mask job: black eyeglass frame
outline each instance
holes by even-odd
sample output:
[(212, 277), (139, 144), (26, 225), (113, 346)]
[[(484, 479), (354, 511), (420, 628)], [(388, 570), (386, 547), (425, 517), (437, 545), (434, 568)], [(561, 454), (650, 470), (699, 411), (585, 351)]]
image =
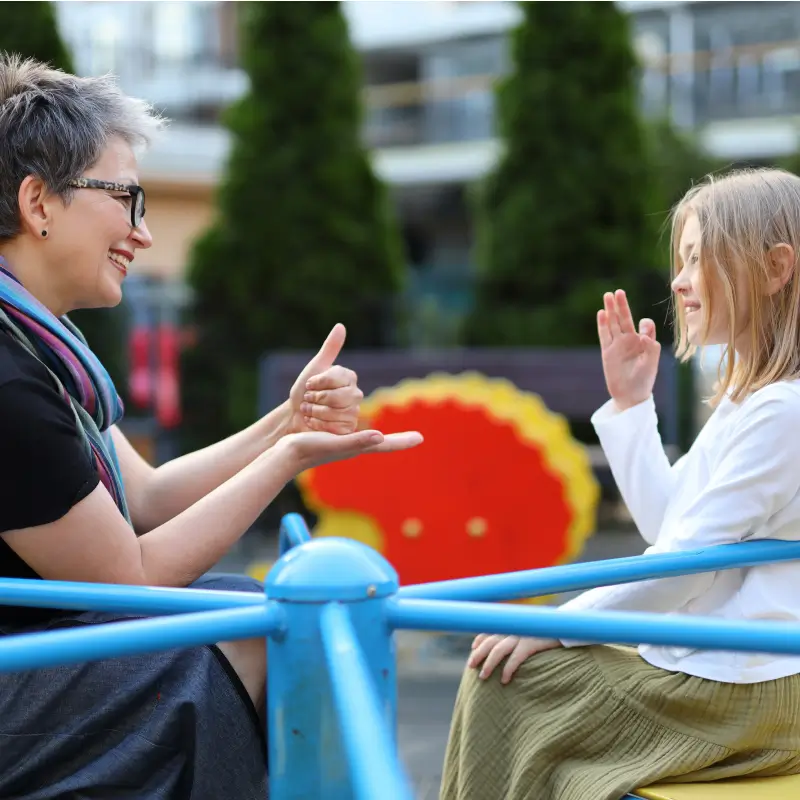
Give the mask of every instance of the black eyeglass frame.
[(79, 178), (69, 182), (69, 187), (83, 189), (98, 189), (108, 191), (120, 192), (129, 194), (133, 200), (131, 204), (131, 224), (133, 228), (139, 227), (145, 215), (145, 191), (141, 186), (133, 184), (127, 184), (91, 178)]

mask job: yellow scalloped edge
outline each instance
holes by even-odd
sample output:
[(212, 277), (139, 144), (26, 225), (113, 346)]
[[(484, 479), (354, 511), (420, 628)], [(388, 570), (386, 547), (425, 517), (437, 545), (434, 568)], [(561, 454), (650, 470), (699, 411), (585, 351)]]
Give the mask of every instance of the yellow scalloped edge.
[(347, 537), (358, 541), (369, 546), (379, 552), (385, 552), (385, 536), (379, 525), (372, 517), (358, 512), (338, 509), (313, 509), (321, 512), (313, 534), (317, 537), (341, 536), (343, 530), (347, 530)]
[[(566, 547), (558, 563), (570, 562), (579, 554), (586, 540), (594, 531), (600, 492), (586, 449), (572, 437), (567, 420), (561, 415), (549, 410), (538, 395), (521, 390), (510, 381), (502, 378), (488, 378), (474, 370), (455, 375), (437, 371), (422, 379), (414, 378), (404, 380), (394, 386), (379, 388), (362, 402), (362, 415), (367, 418), (377, 416), (378, 412), (387, 407), (401, 409), (417, 402), (438, 403), (453, 401), (466, 408), (487, 409), (497, 420), (510, 423), (522, 439), (538, 446), (545, 463), (553, 473), (560, 477), (564, 486), (568, 505), (572, 512), (572, 521), (566, 533)], [(348, 535), (373, 547), (383, 541), (383, 534), (371, 518), (354, 510), (328, 509), (316, 496), (310, 484), (310, 474), (297, 476), (307, 506), (321, 515), (316, 535), (332, 535), (343, 529), (339, 526), (347, 523)]]

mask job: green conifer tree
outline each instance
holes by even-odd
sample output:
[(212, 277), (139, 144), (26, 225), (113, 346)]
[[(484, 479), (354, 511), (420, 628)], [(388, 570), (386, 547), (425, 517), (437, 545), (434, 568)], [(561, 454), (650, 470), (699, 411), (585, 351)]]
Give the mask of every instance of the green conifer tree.
[(192, 446), (217, 439), (253, 421), (256, 413), (257, 361), (269, 350), (318, 347), (334, 323), (341, 320), (348, 328), (348, 347), (378, 347), (390, 341), (392, 324), (390, 310), (402, 276), (401, 238), (389, 210), (385, 188), (376, 177), (361, 140), (361, 73), (358, 58), (350, 43), (346, 23), (337, 2), (280, 3), (244, 3), (242, 64), (250, 79), (250, 91), (227, 112), (225, 120), (232, 136), (232, 151), (218, 196), (218, 218), (195, 246), (187, 276), (195, 296), (194, 311), (199, 344), (184, 357), (188, 442)]
[(646, 136), (637, 105), (637, 66), (631, 43), (627, 16), (615, 4), (588, 2), (556, 3), (522, 2), (523, 20), (512, 36), (513, 71), (498, 87), (498, 122), (505, 149), (499, 165), (480, 188), (477, 218), (479, 276), (474, 312), (465, 320), (465, 340), (473, 345), (534, 346), (587, 346), (596, 343), (595, 313), (606, 290), (624, 286), (637, 316), (658, 316), (655, 304), (667, 297), (666, 277), (656, 251), (658, 221), (652, 212), (658, 201)]

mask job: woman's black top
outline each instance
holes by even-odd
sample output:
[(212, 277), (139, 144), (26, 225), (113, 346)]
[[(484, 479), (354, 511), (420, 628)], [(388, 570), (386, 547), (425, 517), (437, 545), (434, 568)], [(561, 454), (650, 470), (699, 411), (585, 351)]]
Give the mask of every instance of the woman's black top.
[[(0, 329), (0, 493), (0, 577), (39, 578), (38, 574), (12, 550), (2, 537), (3, 532), (46, 524), (62, 518), (70, 509), (94, 490), (99, 482), (99, 475), (79, 433), (72, 408), (59, 393), (47, 369), (22, 345)], [(56, 615), (53, 610), (20, 608), (0, 605), (0, 629), (11, 629), (44, 622)]]

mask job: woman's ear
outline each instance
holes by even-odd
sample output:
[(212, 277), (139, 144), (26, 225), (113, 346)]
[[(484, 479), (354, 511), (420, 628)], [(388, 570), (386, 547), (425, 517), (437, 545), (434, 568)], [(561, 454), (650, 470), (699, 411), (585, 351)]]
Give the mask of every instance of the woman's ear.
[(794, 272), (796, 265), (796, 255), (794, 250), (789, 244), (779, 244), (770, 248), (768, 252), (769, 268), (769, 274), (766, 287), (767, 295), (774, 295), (788, 283)]
[(38, 237), (41, 231), (47, 229), (49, 221), (49, 204), (52, 198), (44, 182), (36, 176), (29, 175), (21, 182), (18, 192), (18, 199), (21, 227), (28, 230)]

